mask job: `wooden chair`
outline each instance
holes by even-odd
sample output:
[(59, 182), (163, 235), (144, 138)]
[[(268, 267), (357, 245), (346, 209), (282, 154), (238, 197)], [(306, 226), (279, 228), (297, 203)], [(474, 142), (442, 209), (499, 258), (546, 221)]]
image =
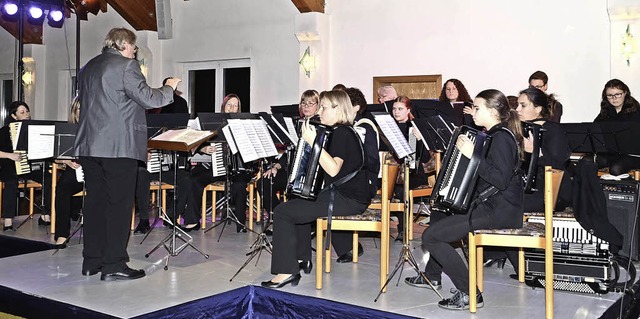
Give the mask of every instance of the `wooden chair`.
[[(26, 183), (21, 180), (18, 184), (18, 189), (22, 188), (23, 189), (29, 189), (29, 214), (28, 218), (33, 218), (34, 206), (34, 197), (36, 189), (42, 189), (42, 184), (31, 180), (27, 180)], [(3, 200), (2, 195), (2, 190), (4, 187), (4, 182), (0, 181), (0, 206)]]
[(216, 209), (216, 201), (217, 203), (216, 192), (219, 191), (224, 191), (225, 187), (225, 182), (215, 182), (210, 184), (205, 187), (203, 192), (201, 204), (201, 228), (204, 229), (206, 228), (206, 221), (207, 199), (207, 192), (212, 192), (212, 223), (215, 223)]
[[(398, 165), (383, 164), (383, 172), (381, 198), (380, 203), (376, 203), (369, 206), (369, 208), (381, 207), (381, 216), (380, 220), (362, 218), (362, 215), (346, 216), (333, 216), (331, 230), (340, 230), (353, 231), (353, 261), (357, 263), (358, 257), (358, 231), (367, 231), (380, 232), (381, 243), (380, 248), (380, 289), (384, 286), (388, 272), (389, 264), (389, 211), (390, 200), (398, 171)], [(323, 245), (324, 233), (327, 228), (327, 218), (318, 218), (316, 228), (316, 289), (322, 289), (323, 249)], [(324, 267), (326, 272), (330, 273), (331, 257), (331, 246), (323, 253), (326, 255)]]
[(519, 247), (518, 263), (519, 267), (518, 277), (520, 282), (524, 282), (524, 248), (545, 249), (545, 292), (546, 318), (553, 318), (553, 224), (553, 212), (563, 174), (563, 171), (553, 169), (547, 165), (545, 169), (544, 187), (545, 215), (545, 225), (524, 222), (523, 228), (519, 229), (485, 230), (480, 230), (469, 233), (469, 284), (470, 312), (474, 314), (477, 310), (477, 295), (476, 286), (482, 293), (483, 289), (483, 246)]

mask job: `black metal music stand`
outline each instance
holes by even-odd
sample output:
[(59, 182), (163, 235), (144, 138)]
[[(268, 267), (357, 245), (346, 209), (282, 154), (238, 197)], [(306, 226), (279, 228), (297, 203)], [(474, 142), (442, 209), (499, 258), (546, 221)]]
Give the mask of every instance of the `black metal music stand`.
[[(172, 225), (172, 232), (162, 240), (148, 253), (144, 255), (147, 258), (160, 247), (164, 246), (168, 254), (165, 264), (164, 269), (168, 271), (168, 265), (170, 257), (178, 256), (182, 251), (188, 247), (192, 248), (208, 259), (209, 255), (203, 252), (193, 244), (193, 237), (192, 237), (176, 225), (174, 220), (168, 218), (165, 213), (162, 217), (167, 222)], [(180, 138), (172, 136), (173, 131), (168, 131), (148, 141), (148, 147), (163, 150), (172, 151), (174, 163), (177, 163), (177, 152), (187, 152), (197, 147), (205, 141), (216, 134), (214, 131), (197, 138), (184, 137)], [(173, 215), (176, 216), (176, 205), (178, 188), (175, 186), (173, 197)], [(177, 165), (174, 165), (174, 179), (177, 180)], [(177, 246), (177, 239), (182, 241), (181, 245)]]
[(394, 120), (388, 113), (373, 113), (374, 119), (389, 142), (391, 149), (397, 157), (404, 160), (403, 168), (404, 180), (404, 224), (403, 245), (398, 260), (394, 269), (388, 277), (385, 283), (374, 300), (376, 302), (389, 283), (400, 269), (400, 272), (396, 286), (398, 285), (402, 274), (404, 264), (407, 263), (425, 280), (438, 295), (441, 299), (445, 299), (435, 288), (428, 278), (421, 272), (415, 259), (409, 247), (409, 227), (412, 227), (410, 218), (409, 195), (410, 190), (409, 183), (409, 168), (412, 155), (410, 147), (407, 141)]

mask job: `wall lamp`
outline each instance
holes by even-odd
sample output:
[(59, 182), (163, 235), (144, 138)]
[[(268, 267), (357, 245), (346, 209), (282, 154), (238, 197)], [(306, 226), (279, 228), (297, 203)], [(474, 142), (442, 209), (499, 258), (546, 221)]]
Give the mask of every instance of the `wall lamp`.
[(631, 66), (630, 65), (631, 56), (635, 54), (637, 50), (637, 43), (630, 31), (630, 25), (628, 24), (625, 32), (622, 37), (622, 49), (621, 47), (622, 54), (626, 60), (627, 66)]
[(306, 76), (310, 79), (311, 71), (315, 70), (315, 58), (310, 52), (310, 47), (307, 47), (299, 62), (299, 63), (305, 72)]

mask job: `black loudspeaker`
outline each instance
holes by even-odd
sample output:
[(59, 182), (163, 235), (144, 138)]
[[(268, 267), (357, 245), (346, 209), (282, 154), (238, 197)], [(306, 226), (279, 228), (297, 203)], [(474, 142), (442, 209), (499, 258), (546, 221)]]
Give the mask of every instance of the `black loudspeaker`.
[(171, 39), (173, 35), (172, 26), (173, 28), (171, 13), (171, 8), (169, 0), (155, 0), (156, 12), (156, 18), (158, 35), (158, 39)]
[(637, 212), (638, 213), (640, 189), (638, 182), (633, 180), (613, 181), (606, 181), (602, 180), (601, 183), (606, 200), (608, 217), (611, 223), (623, 236), (623, 246), (620, 254), (637, 261), (639, 258), (639, 233)]

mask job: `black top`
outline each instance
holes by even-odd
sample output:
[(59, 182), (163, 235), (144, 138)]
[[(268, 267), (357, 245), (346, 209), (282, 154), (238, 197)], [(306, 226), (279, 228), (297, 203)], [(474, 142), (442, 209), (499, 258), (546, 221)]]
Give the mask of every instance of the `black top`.
[(601, 113), (594, 119), (594, 122), (603, 122), (610, 121), (614, 122), (623, 121), (640, 121), (640, 110), (632, 113), (627, 113), (617, 112), (613, 106), (610, 105), (605, 108), (606, 117), (603, 117)]
[[(13, 153), (13, 149), (10, 136), (9, 125), (4, 125), (0, 130), (0, 151), (8, 153)], [(4, 179), (4, 178), (16, 176), (15, 164), (13, 160), (6, 158), (0, 158), (0, 178)]]
[(560, 102), (556, 101), (555, 109), (553, 110), (553, 114), (549, 120), (557, 123), (560, 123), (563, 112), (563, 106)]
[[(366, 122), (366, 119), (359, 123), (358, 127), (364, 128), (365, 132), (364, 136), (365, 136), (363, 144), (365, 151), (365, 155), (367, 159), (366, 164), (367, 170), (376, 176), (380, 169), (380, 161), (379, 154), (378, 139), (376, 133), (374, 129), (370, 123)], [(356, 122), (363, 119), (362, 117), (356, 117)]]
[(544, 166), (551, 166), (555, 169), (564, 170), (567, 163), (568, 163), (570, 156), (570, 149), (566, 133), (563, 127), (556, 122), (550, 121), (546, 121), (541, 125), (545, 130), (543, 134), (542, 143), (541, 145), (542, 153), (538, 160), (538, 164), (539, 172), (544, 172)]
[(475, 199), (482, 191), (487, 189), (491, 186), (495, 186), (500, 191), (470, 210), (469, 214), (487, 214), (493, 218), (485, 219), (491, 224), (474, 224), (473, 229), (500, 228), (515, 228), (522, 227), (523, 217), (523, 182), (519, 175), (514, 174), (514, 169), (520, 166), (520, 161), (517, 152), (518, 148), (515, 139), (511, 133), (503, 129), (504, 124), (497, 124), (487, 132), (491, 137), (491, 143), (486, 157), (480, 160), (478, 168), (479, 179), (474, 195)]
[(174, 100), (173, 103), (167, 105), (161, 108), (160, 114), (161, 113), (188, 113), (188, 108), (186, 100), (174, 92), (173, 95)]
[[(339, 172), (333, 177), (325, 173), (324, 179), (325, 187), (331, 184), (337, 180), (355, 171), (359, 170), (363, 165), (363, 154), (360, 140), (355, 131), (347, 125), (339, 125), (334, 128), (331, 139), (331, 143), (326, 151), (333, 157), (338, 157), (342, 159), (343, 163)], [(369, 202), (368, 185), (368, 181), (365, 174), (357, 174), (354, 178), (343, 184), (338, 187), (338, 192), (345, 197), (364, 203)]]

